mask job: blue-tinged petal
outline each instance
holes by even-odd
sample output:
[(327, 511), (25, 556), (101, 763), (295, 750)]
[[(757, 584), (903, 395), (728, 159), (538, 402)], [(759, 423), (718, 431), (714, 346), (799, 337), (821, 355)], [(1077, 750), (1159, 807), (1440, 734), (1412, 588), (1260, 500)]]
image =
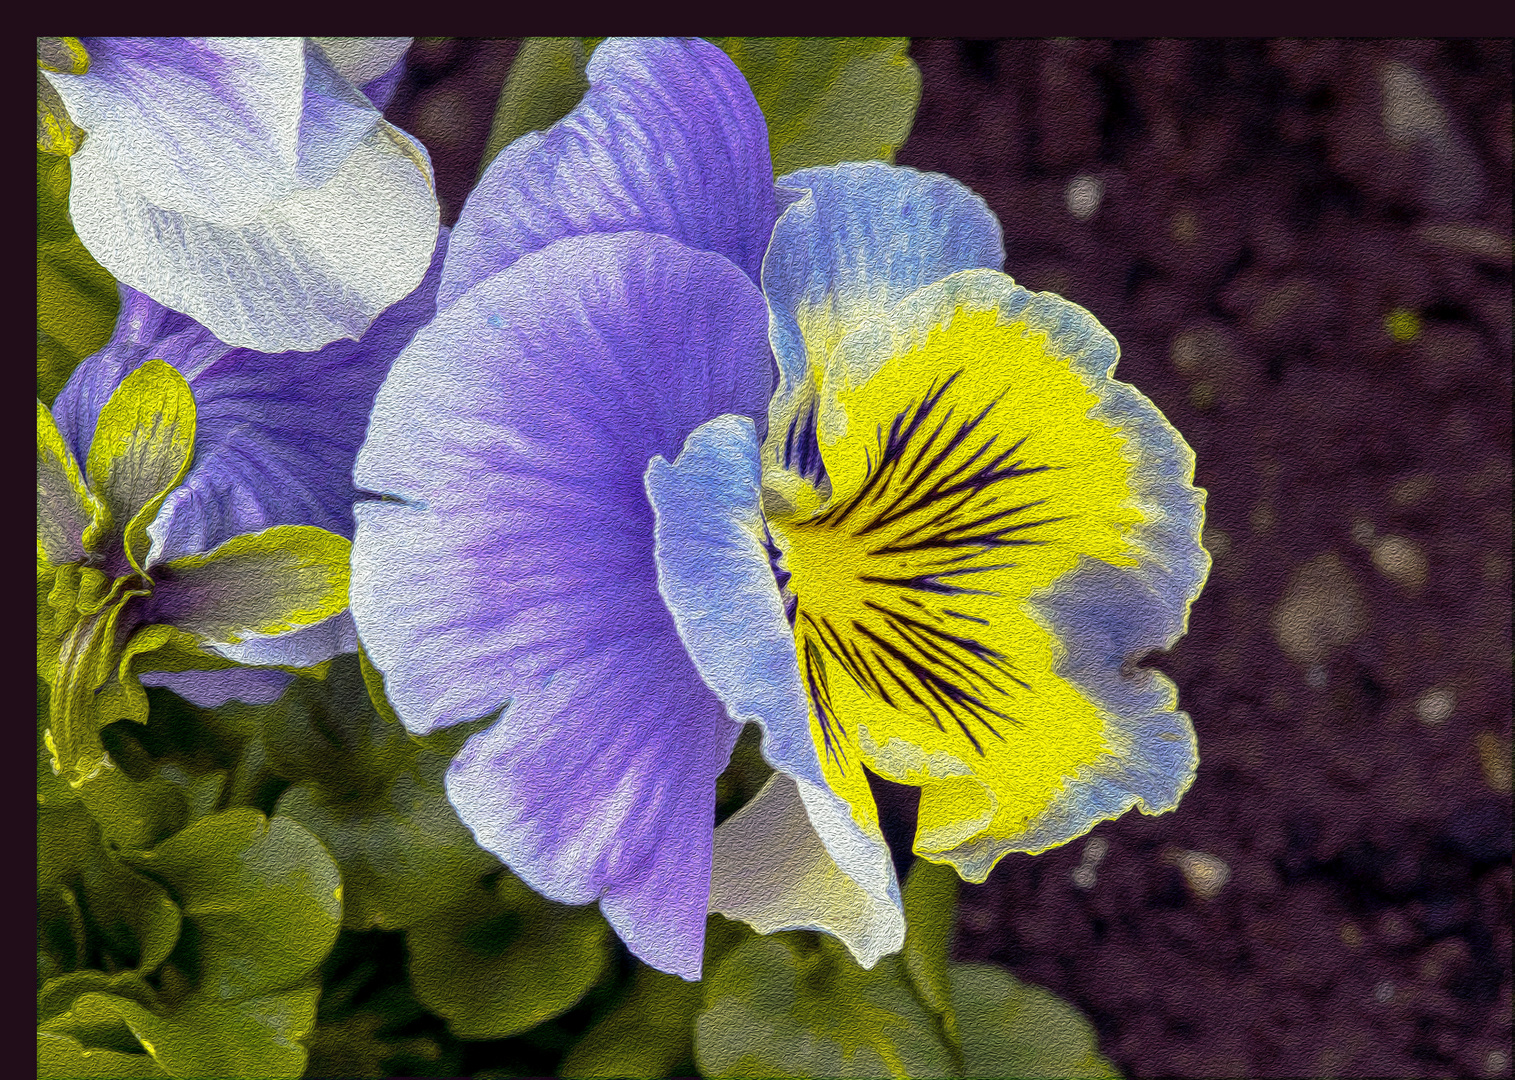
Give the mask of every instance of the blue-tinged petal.
[(295, 677), (285, 672), (263, 668), (229, 668), (215, 671), (152, 671), (140, 673), (139, 680), (143, 685), (167, 688), (201, 708), (215, 708), (233, 700), (254, 705), (269, 704), (277, 700)]
[(499, 153), (469, 197), (456, 226), (438, 303), (444, 309), (475, 284), (527, 254), (564, 237), (631, 230), (664, 234), (693, 248), (724, 255), (756, 281), (776, 212), (765, 121), (743, 77), (721, 50), (701, 40), (609, 39), (597, 47), (586, 72), (591, 87), (577, 108), (548, 130), (525, 135)]
[(71, 161), (70, 215), (88, 250), (120, 281), (203, 323), (225, 343), (268, 351), (313, 350), (339, 338), (358, 338), (381, 311), (414, 289), (425, 272), (437, 236), (438, 214), (429, 160), (420, 144), (384, 121), (371, 102), (336, 71), (318, 46), (298, 39), (167, 39), (89, 38), (89, 68), (82, 74), (44, 72), (87, 137)]
[(335, 656), (358, 651), (359, 643), (350, 611), (345, 610), (339, 614), (315, 624), (288, 633), (271, 636), (248, 634), (238, 644), (207, 643), (207, 647), (221, 655), (240, 664), (256, 666), (312, 667)]
[(789, 205), (776, 225), (762, 271), (762, 285), (772, 313), (772, 342), (785, 388), (805, 384), (807, 370), (816, 378), (841, 337), (879, 316), (902, 297), (959, 270), (1003, 267), (1004, 249), (1000, 224), (980, 197), (950, 177), (879, 163), (857, 163), (800, 170), (778, 179), (779, 187), (807, 192)]
[(718, 829), (711, 909), (751, 922), (764, 932), (794, 928), (821, 929), (839, 936), (866, 967), (902, 946), (904, 925), (892, 862), (870, 802), (860, 816), (828, 785), (817, 754), (791, 628), (759, 505), (761, 484), (757, 434), (750, 418), (727, 415), (707, 422), (691, 434), (674, 464), (655, 457), (647, 470), (646, 489), (656, 515), (656, 551), (659, 589), (694, 665), (733, 720), (758, 723), (764, 731), (762, 754), (789, 779), (771, 786), (753, 803)]
[(700, 679), (659, 596), (654, 561), (654, 520), (642, 480), (650, 457), (675, 453), (691, 430), (713, 415), (760, 410), (771, 387), (765, 308), (755, 285), (728, 260), (649, 233), (565, 238), (473, 288), (414, 338), (381, 390), (354, 474), (359, 487), (388, 497), (358, 504), (351, 598), (359, 633), (400, 719), (417, 734), (507, 708), (489, 729), (472, 737), (448, 774), (449, 797), (479, 841), (540, 893), (569, 903), (595, 899), (628, 946), (651, 965), (692, 978), (698, 975), (708, 894), (715, 783), (738, 730)]

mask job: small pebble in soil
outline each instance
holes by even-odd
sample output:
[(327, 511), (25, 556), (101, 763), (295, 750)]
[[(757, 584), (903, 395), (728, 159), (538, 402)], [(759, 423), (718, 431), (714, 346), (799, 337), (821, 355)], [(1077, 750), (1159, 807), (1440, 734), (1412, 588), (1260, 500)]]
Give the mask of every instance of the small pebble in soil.
[(1096, 868), (1108, 852), (1108, 842), (1102, 838), (1096, 837), (1089, 840), (1083, 848), (1081, 864), (1072, 873), (1072, 880), (1077, 887), (1085, 890), (1092, 889), (1097, 881)]
[(1220, 858), (1203, 852), (1187, 850), (1171, 850), (1167, 855), (1168, 860), (1177, 866), (1191, 892), (1199, 899), (1206, 901), (1213, 899), (1221, 892), (1231, 875), (1230, 866)]
[(1081, 175), (1073, 178), (1069, 183), (1065, 193), (1067, 208), (1072, 215), (1080, 220), (1086, 220), (1093, 216), (1099, 208), (1104, 192), (1103, 182), (1095, 177)]
[(1421, 547), (1413, 541), (1400, 536), (1386, 536), (1372, 546), (1372, 558), (1375, 565), (1386, 577), (1410, 591), (1416, 591), (1423, 587), (1427, 578), (1427, 559)]
[(1440, 725), (1450, 718), (1455, 708), (1455, 697), (1451, 691), (1443, 688), (1432, 688), (1422, 695), (1416, 703), (1416, 712), (1421, 721), (1430, 727)]

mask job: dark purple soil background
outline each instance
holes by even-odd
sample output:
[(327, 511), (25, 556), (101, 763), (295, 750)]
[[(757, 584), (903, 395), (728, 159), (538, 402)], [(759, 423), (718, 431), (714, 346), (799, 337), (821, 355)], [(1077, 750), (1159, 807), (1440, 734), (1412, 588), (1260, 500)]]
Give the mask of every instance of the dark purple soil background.
[[(1028, 288), (1055, 291), (1092, 310), (1123, 345), (1119, 375), (1155, 401), (1197, 453), (1196, 483), (1209, 491), (1206, 541), (1216, 564), (1184, 640), (1154, 663), (1175, 680), (1200, 738), (1199, 776), (1176, 812), (1153, 819), (1134, 813), (1046, 856), (1007, 856), (983, 885), (963, 888), (955, 958), (996, 963), (1073, 1001), (1097, 1026), (1102, 1050), (1129, 1076), (1494, 1077), (1511, 1076), (1511, 46), (1509, 42), (915, 41), (910, 49), (925, 78), (919, 113), (899, 163), (952, 175), (982, 195), (1004, 224), (1008, 272)], [(420, 40), (389, 116), (429, 146), (449, 225), (471, 184), (515, 41)], [(894, 787), (882, 793), (892, 843), (908, 853), (914, 794)], [(1069, 190), (1103, 189), (1093, 213), (1075, 216)]]

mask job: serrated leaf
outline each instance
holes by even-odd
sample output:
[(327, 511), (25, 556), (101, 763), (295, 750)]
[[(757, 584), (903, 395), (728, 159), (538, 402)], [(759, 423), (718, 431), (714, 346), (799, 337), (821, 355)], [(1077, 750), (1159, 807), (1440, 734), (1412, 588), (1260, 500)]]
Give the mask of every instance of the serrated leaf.
[(517, 1035), (573, 1007), (600, 978), (608, 958), (608, 925), (594, 907), (569, 907), (542, 899), (508, 873), (502, 873), (492, 888), (475, 888), (437, 915), (408, 929), (412, 982), (419, 1001), (446, 1019), (453, 1034), (463, 1039), (498, 1039)]
[(203, 996), (225, 1000), (247, 998), (287, 988), (311, 972), (331, 948), (341, 921), (340, 879), (337, 867), (315, 837), (297, 823), (277, 816), (271, 821), (251, 808), (236, 807), (197, 821), (148, 852), (123, 852), (124, 860), (166, 885), (179, 900), (185, 920), (194, 925), (199, 948), (199, 981)]
[(1022, 983), (1002, 969), (985, 965), (955, 964), (951, 965), (952, 999), (959, 1019), (960, 1043), (967, 1076), (997, 1076), (1067, 1078), (1117, 1078), (1121, 1075), (1110, 1062), (1099, 1054), (1096, 1036), (1091, 1024), (1072, 1006), (1045, 989)]
[(789, 932), (760, 937), (752, 936), (728, 952), (707, 985), (705, 1009), (696, 1017), (695, 1056), (703, 1075), (710, 1077), (916, 1077), (953, 1075), (951, 1053), (938, 1035), (934, 1018), (915, 996), (898, 955), (883, 958), (871, 971), (861, 968), (838, 941), (808, 932)]
[(747, 80), (768, 124), (770, 152), (776, 177), (806, 167), (877, 159), (892, 162), (895, 152), (908, 138), (920, 97), (921, 75), (907, 54), (908, 38), (765, 38), (733, 37), (708, 39), (728, 54)]

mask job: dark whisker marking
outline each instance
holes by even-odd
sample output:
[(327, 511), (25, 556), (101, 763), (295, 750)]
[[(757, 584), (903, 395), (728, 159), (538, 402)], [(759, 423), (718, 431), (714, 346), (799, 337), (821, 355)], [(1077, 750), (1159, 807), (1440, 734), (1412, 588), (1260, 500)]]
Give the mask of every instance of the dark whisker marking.
[(942, 613), (948, 616), (963, 620), (969, 621), (986, 626), (990, 625), (988, 620), (976, 616), (970, 615), (950, 609), (943, 608)]
[(846, 735), (844, 730), (832, 711), (828, 676), (823, 658), (818, 657), (813, 639), (805, 635), (805, 671), (809, 699), (822, 730), (827, 757), (834, 761), (839, 769), (845, 773), (844, 754), (837, 737), (833, 735), (832, 724), (836, 727), (837, 735)]

